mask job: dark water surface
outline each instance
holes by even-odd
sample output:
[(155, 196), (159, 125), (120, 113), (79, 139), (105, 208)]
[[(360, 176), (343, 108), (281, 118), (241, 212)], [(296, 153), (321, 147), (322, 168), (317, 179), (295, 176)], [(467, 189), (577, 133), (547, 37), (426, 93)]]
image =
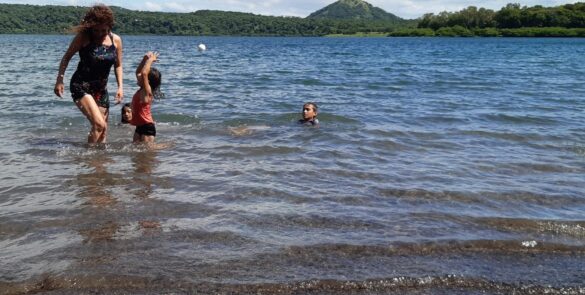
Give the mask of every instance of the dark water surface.
[[(269, 38), (124, 37), (126, 102), (137, 89), (132, 73), (145, 50), (160, 50), (165, 99), (154, 103), (153, 114), (157, 123), (157, 141), (169, 147), (153, 151), (131, 145), (133, 128), (115, 124), (120, 120), (119, 106), (111, 107), (109, 144), (94, 149), (85, 146), (89, 124), (69, 98), (57, 100), (52, 92), (59, 61), (72, 36), (0, 36), (0, 294), (46, 293), (51, 294), (105, 293), (124, 294), (196, 293), (327, 294), (585, 294), (585, 39), (497, 39), (388, 38), (372, 39)], [(296, 121), (304, 101), (319, 102), (321, 128), (297, 126)], [(78, 59), (71, 61), (65, 80), (69, 81)], [(204, 42), (210, 50), (200, 54), (195, 48)], [(115, 92), (115, 80), (112, 72), (109, 90)]]

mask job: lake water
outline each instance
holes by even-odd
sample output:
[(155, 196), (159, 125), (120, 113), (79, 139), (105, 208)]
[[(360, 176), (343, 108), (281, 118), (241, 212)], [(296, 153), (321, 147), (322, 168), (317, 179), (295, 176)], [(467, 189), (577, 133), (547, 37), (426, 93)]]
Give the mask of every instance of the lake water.
[[(79, 60), (75, 56), (66, 73), (66, 99), (56, 99), (53, 90), (58, 64), (72, 36), (35, 36), (1, 35), (0, 50), (0, 294), (46, 293), (55, 294), (103, 293), (126, 294), (242, 293), (323, 294), (585, 294), (585, 39), (311, 38), (265, 38), (124, 36), (125, 102), (129, 102), (137, 88), (133, 73), (145, 50), (159, 50), (165, 98), (153, 104), (153, 115), (157, 123), (157, 142), (168, 147), (152, 151), (131, 144), (133, 127), (119, 125), (121, 107), (112, 105), (107, 145), (89, 148), (85, 145), (89, 124), (69, 98), (68, 82)], [(303, 102), (318, 102), (320, 128), (297, 125)], [(198, 43), (206, 43), (208, 52), (197, 52)], [(113, 71), (110, 77), (110, 92), (116, 92)]]

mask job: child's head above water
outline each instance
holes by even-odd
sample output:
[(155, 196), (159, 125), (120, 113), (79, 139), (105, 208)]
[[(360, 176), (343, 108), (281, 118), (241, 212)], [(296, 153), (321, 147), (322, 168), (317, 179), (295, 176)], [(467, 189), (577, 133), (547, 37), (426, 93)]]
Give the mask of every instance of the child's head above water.
[(307, 122), (313, 122), (316, 120), (318, 112), (318, 107), (316, 103), (312, 102), (308, 102), (303, 105), (302, 114), (302, 121)]
[(314, 126), (319, 124), (319, 122), (317, 118), (318, 111), (318, 107), (316, 103), (312, 102), (308, 102), (303, 105), (301, 116), (303, 118), (299, 120), (299, 124), (300, 123), (308, 125), (312, 125)]
[(121, 109), (121, 123), (125, 124), (129, 124), (131, 122), (132, 118), (132, 114), (131, 105), (130, 103), (127, 103), (123, 105)]

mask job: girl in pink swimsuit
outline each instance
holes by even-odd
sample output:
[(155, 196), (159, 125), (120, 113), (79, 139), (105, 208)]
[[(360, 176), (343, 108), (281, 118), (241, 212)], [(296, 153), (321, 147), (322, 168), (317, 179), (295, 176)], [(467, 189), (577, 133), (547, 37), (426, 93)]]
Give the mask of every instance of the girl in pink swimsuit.
[(161, 82), (161, 73), (155, 68), (150, 66), (158, 59), (159, 54), (156, 52), (147, 52), (144, 56), (136, 71), (137, 82), (140, 88), (134, 95), (132, 99), (132, 115), (131, 124), (136, 126), (133, 141), (135, 143), (154, 143), (156, 132), (155, 123), (152, 117), (151, 110), (152, 101), (155, 97), (155, 93), (159, 93), (159, 89)]

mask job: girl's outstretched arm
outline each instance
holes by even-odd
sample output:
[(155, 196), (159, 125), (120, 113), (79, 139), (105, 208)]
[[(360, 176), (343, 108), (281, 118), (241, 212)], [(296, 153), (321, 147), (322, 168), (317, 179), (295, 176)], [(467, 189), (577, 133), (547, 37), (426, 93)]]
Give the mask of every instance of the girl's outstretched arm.
[(142, 81), (142, 87), (144, 92), (143, 99), (143, 103), (151, 103), (154, 97), (148, 78), (150, 71), (152, 63), (158, 59), (159, 53), (157, 52), (150, 52), (150, 51), (146, 53), (145, 58), (143, 58), (143, 63), (141, 68), (142, 68), (140, 73)]
[(143, 57), (143, 58), (140, 63), (136, 69), (135, 73), (137, 80), (141, 80), (141, 73), (145, 63), (148, 59), (149, 58), (146, 53)]

